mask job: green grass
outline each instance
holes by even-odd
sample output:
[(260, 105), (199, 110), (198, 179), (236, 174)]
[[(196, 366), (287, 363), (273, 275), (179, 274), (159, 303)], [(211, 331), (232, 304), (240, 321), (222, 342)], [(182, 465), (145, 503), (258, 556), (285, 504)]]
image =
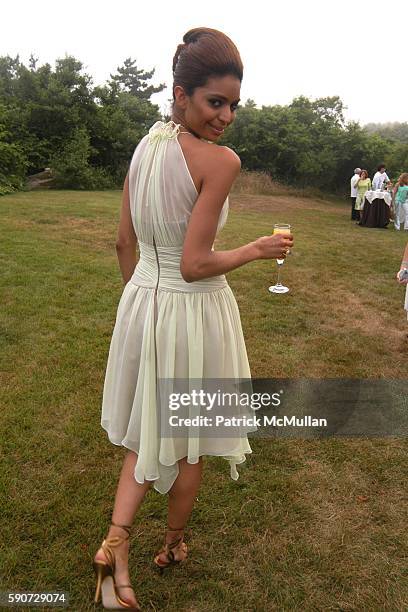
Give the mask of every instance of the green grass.
[[(2, 590), (68, 590), (71, 596), (70, 611), (93, 610), (94, 577), (90, 563), (109, 523), (117, 481), (125, 451), (111, 444), (100, 426), (101, 395), (110, 339), (123, 285), (114, 250), (121, 192), (88, 193), (40, 191), (6, 196), (0, 200), (1, 281), (2, 303), (0, 325), (2, 417), (1, 422), (2, 456), (1, 586)], [(239, 482), (231, 482), (227, 463), (219, 458), (206, 459), (202, 488), (190, 523), (189, 562), (160, 579), (152, 568), (152, 555), (161, 542), (166, 515), (166, 498), (150, 491), (134, 524), (130, 562), (132, 580), (143, 609), (193, 612), (314, 610), (401, 611), (408, 608), (407, 569), (406, 440), (251, 440), (253, 454), (241, 468)], [(283, 269), (283, 278), (292, 290), (285, 296), (272, 296), (266, 289), (276, 278), (275, 262), (257, 261), (228, 275), (239, 304), (253, 377), (308, 377), (405, 378), (407, 350), (403, 290), (394, 280), (406, 241), (403, 231), (363, 229), (350, 222), (348, 203), (276, 196), (233, 195), (229, 221), (217, 240), (217, 248), (231, 248), (271, 232), (272, 224), (279, 221), (293, 224), (296, 246)]]

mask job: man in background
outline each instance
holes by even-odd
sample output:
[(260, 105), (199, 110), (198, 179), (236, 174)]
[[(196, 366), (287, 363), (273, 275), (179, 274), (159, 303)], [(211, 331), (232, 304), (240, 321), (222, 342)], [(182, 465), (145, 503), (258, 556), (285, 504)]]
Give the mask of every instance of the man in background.
[(358, 215), (356, 210), (355, 209), (355, 205), (357, 194), (357, 182), (360, 178), (361, 170), (360, 168), (356, 168), (354, 171), (354, 175), (352, 176), (350, 181), (351, 191), (351, 220), (356, 220), (358, 219)]
[(386, 173), (386, 169), (385, 164), (380, 164), (377, 169), (377, 171), (374, 176), (372, 183), (372, 190), (374, 191), (378, 189), (382, 190), (384, 182), (388, 183), (390, 179), (389, 178)]

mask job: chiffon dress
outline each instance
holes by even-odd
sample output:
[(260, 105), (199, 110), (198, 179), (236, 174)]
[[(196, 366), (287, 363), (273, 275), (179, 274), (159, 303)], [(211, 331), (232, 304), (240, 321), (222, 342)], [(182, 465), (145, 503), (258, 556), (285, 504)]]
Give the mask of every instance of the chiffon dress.
[[(186, 456), (189, 463), (197, 463), (201, 455), (223, 456), (229, 463), (231, 478), (238, 479), (237, 464), (245, 462), (245, 455), (252, 452), (246, 434), (235, 437), (160, 436), (158, 425), (157, 379), (179, 378), (250, 379), (250, 371), (237, 303), (224, 274), (188, 283), (181, 277), (180, 264), (184, 239), (192, 210), (199, 195), (188, 168), (178, 137), (180, 125), (171, 121), (167, 123), (157, 121), (136, 147), (129, 167), (129, 189), (131, 217), (139, 245), (140, 257), (132, 276), (125, 286), (119, 301), (108, 356), (103, 391), (101, 425), (113, 444), (123, 446), (138, 454), (134, 475), (136, 482), (154, 481), (153, 486), (160, 494), (168, 492), (178, 475), (178, 460)], [(220, 212), (217, 233), (224, 227), (228, 213), (228, 196)]]

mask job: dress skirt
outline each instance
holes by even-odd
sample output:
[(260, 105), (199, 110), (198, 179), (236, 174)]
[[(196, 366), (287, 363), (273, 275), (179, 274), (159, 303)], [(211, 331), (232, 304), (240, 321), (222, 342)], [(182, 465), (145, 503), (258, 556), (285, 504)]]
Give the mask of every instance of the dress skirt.
[(187, 293), (163, 290), (157, 290), (157, 322), (155, 326), (154, 309), (155, 289), (138, 286), (129, 280), (124, 289), (119, 304), (108, 356), (103, 396), (101, 425), (106, 431), (111, 442), (134, 451), (139, 455), (134, 476), (137, 482), (154, 481), (154, 488), (161, 493), (167, 493), (179, 473), (177, 461), (184, 457), (191, 463), (197, 463), (201, 455), (223, 456), (229, 461), (231, 478), (238, 479), (236, 465), (245, 461), (245, 454), (252, 452), (246, 436), (227, 438), (211, 437), (193, 438), (186, 437), (162, 438), (158, 435), (157, 422), (156, 377), (167, 379), (189, 377), (194, 379), (251, 378), (239, 313), (235, 298), (229, 286), (212, 291)]

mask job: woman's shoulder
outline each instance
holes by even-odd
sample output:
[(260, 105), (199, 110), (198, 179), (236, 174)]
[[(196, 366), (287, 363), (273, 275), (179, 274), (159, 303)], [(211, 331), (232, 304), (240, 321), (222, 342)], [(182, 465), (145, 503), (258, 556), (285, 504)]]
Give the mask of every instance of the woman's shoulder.
[(198, 192), (200, 192), (203, 181), (207, 178), (219, 174), (235, 176), (239, 173), (241, 165), (239, 157), (233, 150), (228, 147), (204, 140), (194, 139), (186, 135), (181, 139), (180, 146), (185, 160)]
[(140, 155), (146, 146), (148, 142), (148, 134), (145, 134), (139, 141), (135, 146), (133, 150), (132, 157), (132, 159)]
[(204, 163), (207, 163), (212, 166), (216, 165), (225, 168), (231, 168), (233, 169), (241, 167), (241, 161), (238, 155), (230, 148), (226, 146), (213, 143), (201, 142), (204, 146), (203, 151), (203, 157)]
[(226, 146), (219, 146), (218, 148), (222, 150), (222, 154), (227, 162), (232, 164), (241, 166), (241, 161), (239, 157), (235, 151), (230, 148)]

